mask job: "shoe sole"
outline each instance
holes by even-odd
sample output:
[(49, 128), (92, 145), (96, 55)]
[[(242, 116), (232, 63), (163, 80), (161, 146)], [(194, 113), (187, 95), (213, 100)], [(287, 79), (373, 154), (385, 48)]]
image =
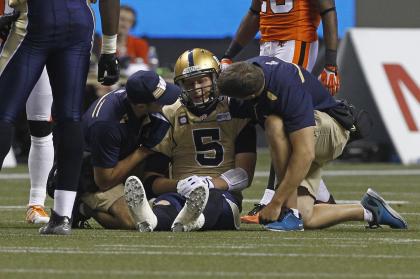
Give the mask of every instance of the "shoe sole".
[(208, 189), (205, 185), (201, 187), (198, 187), (191, 191), (186, 201), (185, 206), (187, 213), (183, 213), (186, 215), (191, 217), (189, 219), (183, 222), (178, 221), (180, 220), (175, 220), (171, 230), (174, 232), (181, 232), (185, 231), (184, 227), (189, 223), (194, 222), (200, 215), (204, 209), (207, 203), (209, 194)]
[(369, 188), (366, 193), (367, 195), (376, 200), (384, 206), (387, 211), (395, 218), (399, 220), (404, 224), (405, 228), (409, 227), (408, 226), (408, 224), (406, 222), (399, 213), (398, 213), (386, 203), (386, 202), (380, 195), (370, 188)]
[(50, 218), (48, 217), (38, 217), (36, 218), (35, 218), (31, 220), (28, 220), (27, 218), (26, 222), (30, 224), (46, 224), (48, 223)]
[[(136, 212), (140, 207), (143, 202), (149, 202), (145, 200), (146, 195), (142, 182), (138, 178), (134, 176), (130, 176), (125, 182), (124, 191), (124, 196), (128, 206), (131, 210), (130, 211), (136, 216), (140, 215)], [(153, 230), (152, 226), (147, 220), (142, 222), (136, 222), (136, 227), (138, 231), (143, 232), (152, 232)]]
[(304, 229), (294, 230), (281, 230), (273, 229), (266, 227), (264, 227), (265, 229), (269, 231), (280, 232), (299, 232), (304, 231)]
[(71, 233), (71, 228), (67, 228), (65, 229), (61, 227), (59, 229), (58, 227), (50, 228), (48, 224), (38, 230), (41, 235), (70, 235)]
[(259, 213), (258, 213), (254, 215), (249, 215), (243, 216), (239, 219), (241, 219), (241, 223), (250, 224), (259, 224)]

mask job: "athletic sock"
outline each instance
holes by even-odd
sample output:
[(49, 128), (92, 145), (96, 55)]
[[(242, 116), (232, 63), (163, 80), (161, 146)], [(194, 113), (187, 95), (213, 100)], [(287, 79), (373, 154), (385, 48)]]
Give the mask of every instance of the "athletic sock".
[(58, 215), (62, 216), (66, 216), (70, 218), (71, 218), (72, 214), (73, 207), (75, 199), (77, 193), (74, 191), (59, 190), (55, 190), (54, 193), (54, 210)]
[(373, 216), (372, 212), (364, 208), (363, 207), (364, 213), (364, 220), (368, 222), (372, 222), (373, 220)]
[(265, 189), (264, 195), (263, 196), (259, 203), (265, 205), (267, 205), (272, 199), (275, 193), (275, 191), (271, 189)]
[(320, 185), (317, 195), (316, 193), (316, 200), (319, 201), (327, 203), (329, 201), (330, 195), (330, 194), (326, 186), (326, 185), (322, 179), (321, 178)]
[(31, 136), (31, 145), (28, 160), (28, 166), (29, 170), (31, 187), (30, 192), (28, 205), (39, 205), (44, 206), (46, 195), (46, 187), (48, 176), (53, 164), (54, 156), (54, 150), (52, 138), (52, 133), (47, 136), (43, 137), (37, 137)]
[(299, 213), (298, 209), (292, 208), (289, 209), (292, 210), (294, 215), (298, 218), (299, 218)]

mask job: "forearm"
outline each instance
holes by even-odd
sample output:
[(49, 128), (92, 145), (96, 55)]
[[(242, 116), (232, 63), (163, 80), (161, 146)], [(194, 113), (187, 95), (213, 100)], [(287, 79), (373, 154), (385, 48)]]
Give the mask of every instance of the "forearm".
[(338, 46), (338, 35), (337, 18), (337, 14), (335, 10), (335, 4), (333, 0), (320, 0), (319, 4), (320, 8), (319, 7), (322, 18), (323, 28), (324, 41), (326, 46), (326, 64), (331, 65), (336, 65), (336, 58)]
[(250, 11), (248, 11), (241, 23), (234, 38), (233, 39), (228, 49), (225, 53), (225, 57), (226, 56), (230, 58), (234, 58), (242, 49), (244, 47), (253, 39), (257, 33), (259, 29), (259, 15), (254, 14)]
[(120, 1), (118, 0), (100, 0), (99, 4), (100, 14), (101, 15), (102, 33), (105, 35), (114, 35), (118, 33), (118, 29), (120, 9)]
[(94, 167), (94, 176), (95, 182), (102, 191), (105, 191), (119, 184), (124, 182), (124, 180), (128, 175), (133, 168), (135, 167), (149, 155), (153, 152), (143, 147), (137, 149), (132, 153), (122, 160), (118, 162), (116, 166), (112, 168), (107, 169), (99, 168)]
[(310, 154), (306, 153), (297, 152), (293, 152), (290, 157), (288, 163), (284, 176), (279, 185), (271, 202), (281, 205), (285, 204), (288, 198), (295, 192), (302, 181), (303, 181), (307, 174), (311, 165), (313, 158)]
[(153, 182), (152, 186), (152, 190), (154, 194), (158, 195), (169, 192), (177, 192), (177, 184), (178, 180), (166, 178), (167, 177), (161, 176), (163, 177), (156, 178)]

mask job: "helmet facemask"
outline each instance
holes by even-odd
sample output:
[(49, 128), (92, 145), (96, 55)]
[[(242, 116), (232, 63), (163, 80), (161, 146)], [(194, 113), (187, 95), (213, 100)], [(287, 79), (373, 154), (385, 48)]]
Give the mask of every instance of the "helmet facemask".
[[(182, 91), (181, 96), (181, 102), (190, 109), (205, 110), (214, 104), (218, 99), (216, 84), (217, 74), (213, 69), (209, 69), (205, 71), (201, 71), (197, 73), (186, 75), (178, 80), (177, 79), (177, 84), (180, 86)], [(194, 83), (197, 82), (200, 84), (205, 84), (200, 87), (196, 87)], [(210, 81), (206, 85), (206, 81), (202, 81), (206, 76)]]
[(216, 56), (209, 51), (208, 50), (196, 48), (191, 50), (185, 51), (178, 59), (175, 65), (175, 75), (174, 82), (182, 88), (181, 101), (188, 109), (196, 114), (200, 114), (207, 113), (214, 108), (214, 105), (217, 104), (218, 97), (216, 81), (219, 73), (220, 73), (220, 64)]

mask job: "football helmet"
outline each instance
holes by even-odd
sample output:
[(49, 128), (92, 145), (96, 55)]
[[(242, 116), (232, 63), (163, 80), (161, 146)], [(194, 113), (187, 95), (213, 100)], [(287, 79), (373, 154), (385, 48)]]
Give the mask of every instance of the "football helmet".
[[(219, 60), (214, 54), (207, 50), (199, 48), (185, 51), (178, 59), (175, 65), (175, 73), (174, 82), (182, 89), (181, 98), (182, 103), (189, 109), (193, 109), (204, 110), (208, 109), (217, 103), (218, 97), (216, 86), (216, 81), (221, 69)], [(211, 85), (197, 88), (187, 82), (205, 76), (211, 77)], [(197, 95), (202, 97), (197, 101)]]

